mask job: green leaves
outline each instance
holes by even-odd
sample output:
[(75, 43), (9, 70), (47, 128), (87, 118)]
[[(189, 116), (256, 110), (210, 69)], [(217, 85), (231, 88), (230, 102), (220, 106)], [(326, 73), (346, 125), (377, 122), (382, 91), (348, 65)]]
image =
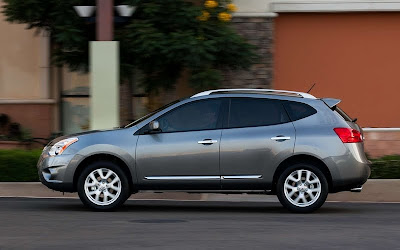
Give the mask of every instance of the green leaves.
[(199, 69), (193, 70), (191, 75), (190, 82), (191, 86), (198, 89), (203, 90), (210, 88), (215, 88), (219, 85), (218, 84), (222, 79), (221, 73), (220, 70), (208, 68), (203, 68)]
[(373, 179), (400, 179), (400, 155), (393, 155), (389, 156), (384, 156), (380, 158), (374, 159), (370, 159), (372, 163), (371, 168), (371, 174), (370, 178)]
[[(122, 78), (130, 77), (134, 69), (141, 70), (143, 77), (143, 83), (147, 92), (155, 91), (159, 88), (171, 88), (184, 70), (191, 72), (190, 82), (192, 86), (198, 89), (203, 89), (217, 86), (222, 79), (220, 70), (224, 68), (237, 69), (241, 68), (246, 69), (257, 60), (253, 46), (249, 44), (226, 23), (217, 21), (199, 21), (198, 18), (201, 14), (201, 6), (194, 5), (191, 1), (177, 0), (117, 0), (114, 4), (128, 4), (137, 5), (137, 10), (127, 24), (115, 24), (115, 39), (120, 41), (120, 53)], [(72, 70), (88, 70), (88, 42), (95, 39), (95, 25), (87, 23), (74, 12), (73, 5), (95, 5), (95, 0), (23, 0), (4, 0), (4, 12), (8, 21), (28, 24), (27, 28), (44, 29), (50, 31), (53, 45), (52, 62), (59, 65), (66, 65)]]
[(41, 150), (21, 150), (15, 149), (13, 150), (0, 150), (0, 173), (1, 171), (0, 180), (2, 182), (11, 182), (18, 181), (16, 182), (27, 181), (39, 181), (36, 165), (41, 154)]

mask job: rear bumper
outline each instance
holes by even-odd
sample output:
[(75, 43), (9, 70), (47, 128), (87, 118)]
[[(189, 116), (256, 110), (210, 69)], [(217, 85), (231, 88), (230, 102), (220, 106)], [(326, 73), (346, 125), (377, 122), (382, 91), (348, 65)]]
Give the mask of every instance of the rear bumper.
[(340, 182), (336, 182), (336, 183), (333, 187), (332, 192), (348, 191), (355, 192), (361, 192), (363, 184), (365, 184), (368, 179), (369, 175), (369, 174), (358, 178), (348, 179), (346, 179)]
[(331, 192), (347, 191), (351, 191), (352, 189), (359, 188), (367, 181), (371, 173), (370, 166), (371, 162), (367, 159), (361, 145), (357, 143), (353, 143), (346, 145), (349, 149), (348, 154), (338, 157), (331, 157), (325, 161), (329, 168), (331, 172), (332, 180), (332, 185)]

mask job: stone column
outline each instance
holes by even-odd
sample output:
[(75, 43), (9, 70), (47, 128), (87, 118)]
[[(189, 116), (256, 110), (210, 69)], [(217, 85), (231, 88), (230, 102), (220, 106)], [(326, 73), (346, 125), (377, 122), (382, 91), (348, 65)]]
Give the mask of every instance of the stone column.
[(273, 65), (274, 27), (274, 15), (266, 15), (258, 14), (260, 15), (239, 16), (235, 16), (232, 21), (232, 25), (237, 31), (241, 35), (251, 43), (257, 47), (257, 52), (260, 57), (259, 62), (251, 67), (249, 71), (242, 70), (238, 71), (234, 71), (226, 70), (224, 74), (224, 78), (221, 88), (271, 88), (273, 79)]
[(92, 41), (90, 44), (90, 69), (91, 73), (90, 104), (90, 129), (111, 129), (119, 126), (120, 122), (119, 117), (119, 45), (117, 41)]

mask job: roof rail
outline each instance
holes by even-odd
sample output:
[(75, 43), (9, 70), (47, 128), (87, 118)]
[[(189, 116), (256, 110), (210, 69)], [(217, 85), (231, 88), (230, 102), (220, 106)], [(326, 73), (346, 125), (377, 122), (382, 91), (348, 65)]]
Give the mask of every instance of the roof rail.
[(248, 92), (246, 93), (253, 92), (256, 94), (262, 92), (263, 94), (282, 95), (289, 94), (304, 98), (315, 99), (316, 99), (316, 97), (310, 94), (301, 92), (289, 91), (282, 90), (268, 89), (219, 89), (215, 90), (212, 90), (201, 92), (192, 96), (191, 98), (203, 96), (206, 96), (212, 94), (218, 94), (218, 92), (225, 92), (223, 93), (230, 92)]

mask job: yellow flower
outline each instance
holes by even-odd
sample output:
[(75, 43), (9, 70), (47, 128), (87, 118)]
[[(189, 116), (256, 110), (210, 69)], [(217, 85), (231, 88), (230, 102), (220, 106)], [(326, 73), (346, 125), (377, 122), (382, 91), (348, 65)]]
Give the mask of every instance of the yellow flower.
[(209, 0), (205, 1), (205, 4), (204, 4), (206, 8), (214, 8), (218, 6), (218, 2), (214, 0)]
[(226, 22), (230, 21), (232, 19), (232, 15), (226, 12), (222, 12), (218, 14), (219, 21), (220, 20)]
[(226, 6), (228, 10), (228, 11), (232, 12), (236, 12), (237, 10), (237, 6), (234, 4), (231, 3)]
[(209, 19), (210, 15), (210, 13), (206, 11), (202, 11), (202, 15), (197, 18), (201, 21), (207, 21)]

